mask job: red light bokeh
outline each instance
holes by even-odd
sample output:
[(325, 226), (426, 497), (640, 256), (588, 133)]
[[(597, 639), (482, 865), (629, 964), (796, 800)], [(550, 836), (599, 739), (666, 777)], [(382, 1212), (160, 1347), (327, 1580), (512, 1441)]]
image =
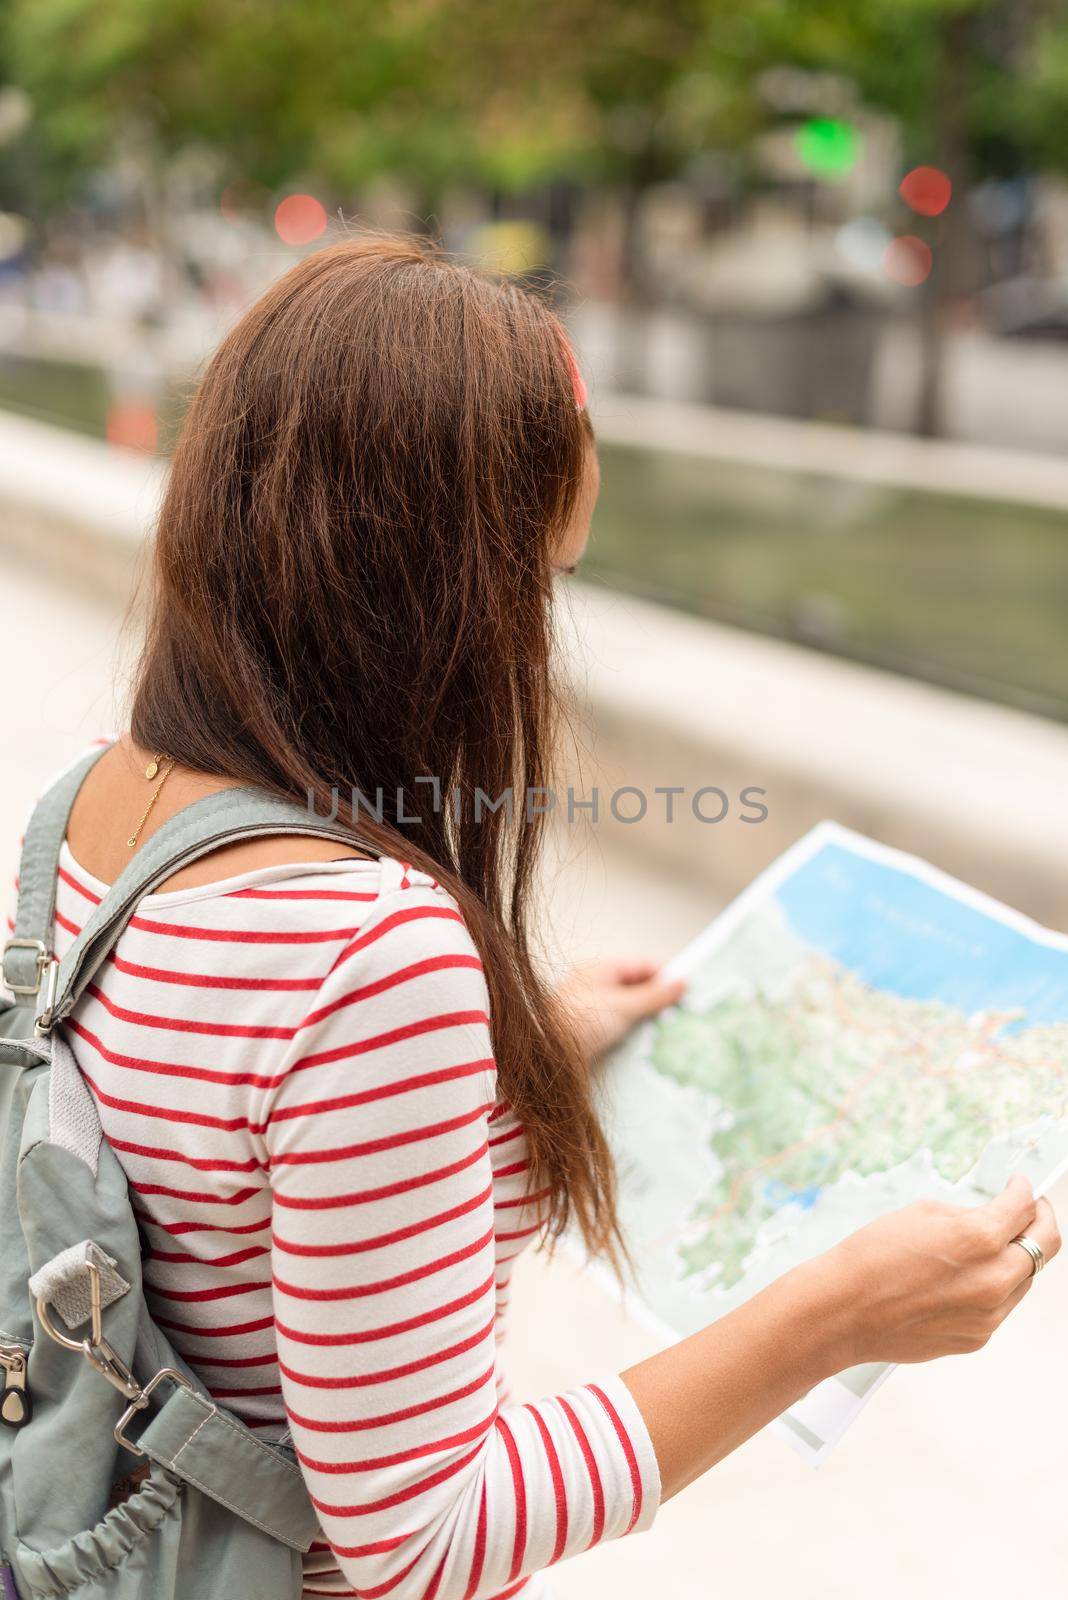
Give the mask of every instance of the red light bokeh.
[(901, 236), (891, 241), (883, 256), (883, 270), (893, 281), (907, 287), (917, 287), (927, 279), (933, 267), (933, 254), (926, 242), (914, 236)]
[(276, 208), (274, 218), (275, 229), (282, 242), (291, 245), (296, 245), (308, 243), (319, 237), (326, 229), (328, 222), (327, 214), (321, 203), (314, 196), (299, 193), (287, 196)]
[(907, 205), (918, 214), (925, 216), (938, 216), (949, 206), (952, 195), (952, 183), (946, 173), (932, 166), (918, 166), (905, 175), (899, 186), (899, 193)]
[(127, 401), (114, 403), (106, 413), (105, 434), (108, 444), (153, 454), (158, 448), (158, 424), (154, 407), (147, 402)]

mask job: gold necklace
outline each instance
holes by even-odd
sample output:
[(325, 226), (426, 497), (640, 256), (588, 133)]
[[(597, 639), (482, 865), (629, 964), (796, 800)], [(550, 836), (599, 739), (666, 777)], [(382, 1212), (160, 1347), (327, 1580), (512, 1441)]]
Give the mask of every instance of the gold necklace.
[(127, 841), (127, 847), (135, 848), (142, 829), (175, 765), (175, 760), (161, 752), (152, 757), (145, 770), (145, 777), (150, 781), (156, 778), (160, 772), (161, 766), (165, 768), (153, 793), (144, 811), (133, 832)]

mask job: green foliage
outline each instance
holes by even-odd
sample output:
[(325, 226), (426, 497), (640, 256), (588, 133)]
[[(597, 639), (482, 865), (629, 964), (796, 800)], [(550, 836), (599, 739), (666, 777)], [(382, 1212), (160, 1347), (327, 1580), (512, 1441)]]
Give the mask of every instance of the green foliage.
[(131, 148), (162, 156), (191, 144), (218, 150), (236, 175), (273, 186), (305, 176), (344, 195), (363, 180), (385, 173), (404, 176), (430, 199), (445, 183), (468, 182), (520, 189), (558, 175), (639, 187), (682, 170), (702, 149), (744, 146), (770, 115), (759, 89), (761, 71), (781, 63), (839, 75), (855, 84), (860, 98), (902, 119), (910, 155), (929, 160), (949, 115), (976, 171), (1012, 170), (1035, 163), (1063, 166), (1068, 158), (1068, 26), (1062, 9), (1040, 0), (656, 0), (288, 0), (0, 0), (0, 68), (29, 90), (37, 112), (30, 134), (43, 187), (56, 195), (92, 168)]
[(400, 0), (7, 0), (0, 30), (12, 77), (31, 92), (36, 110), (33, 136), (46, 171), (67, 182), (130, 146), (165, 154), (194, 142), (219, 150), (242, 177), (273, 185), (305, 172), (342, 191), (369, 177), (388, 172), (412, 179), (429, 195), (446, 182), (472, 181), (517, 189), (556, 176), (613, 178), (669, 173), (713, 131), (721, 132), (727, 95), (714, 72), (693, 69), (708, 30), (701, 0), (663, 0), (655, 7), (629, 0)]
[(1068, 116), (1068, 10), (1056, 0), (802, 0), (754, 0), (744, 8), (751, 27), (746, 69), (773, 62), (793, 64), (811, 71), (839, 73), (854, 84), (860, 101), (894, 115), (904, 127), (906, 159), (928, 160), (949, 142), (964, 156), (972, 176), (1007, 175), (1041, 167), (1064, 169), (1068, 164), (1068, 145), (1063, 136)]

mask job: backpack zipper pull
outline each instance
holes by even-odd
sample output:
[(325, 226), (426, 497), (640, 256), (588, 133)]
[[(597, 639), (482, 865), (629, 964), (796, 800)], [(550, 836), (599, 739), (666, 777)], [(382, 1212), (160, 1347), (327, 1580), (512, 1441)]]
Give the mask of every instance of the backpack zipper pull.
[(27, 1354), (21, 1346), (11, 1343), (0, 1343), (0, 1365), (3, 1369), (4, 1377), (3, 1389), (0, 1395), (0, 1422), (9, 1427), (18, 1428), (30, 1421), (32, 1414), (32, 1399), (27, 1380)]

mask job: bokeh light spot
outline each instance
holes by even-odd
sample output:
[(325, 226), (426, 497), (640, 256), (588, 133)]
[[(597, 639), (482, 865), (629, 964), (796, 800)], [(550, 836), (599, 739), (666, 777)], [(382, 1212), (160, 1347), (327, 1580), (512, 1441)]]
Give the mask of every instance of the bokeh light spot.
[(929, 277), (933, 264), (933, 254), (926, 242), (914, 236), (905, 235), (893, 239), (886, 249), (883, 258), (883, 270), (893, 281), (907, 287), (917, 287)]
[(846, 122), (837, 119), (821, 117), (806, 121), (797, 132), (795, 146), (798, 157), (804, 166), (817, 177), (829, 181), (838, 181), (846, 177), (856, 164), (860, 153), (860, 136), (856, 128)]
[(154, 454), (158, 447), (158, 427), (156, 414), (152, 405), (146, 402), (128, 401), (114, 403), (107, 412), (105, 430), (107, 441), (113, 445)]
[(858, 270), (868, 272), (878, 271), (892, 236), (887, 229), (877, 218), (861, 217), (850, 221), (837, 230), (834, 241), (837, 251), (852, 266)]
[(918, 166), (905, 175), (899, 186), (899, 193), (907, 205), (914, 211), (923, 216), (938, 216), (949, 206), (952, 193), (952, 183), (946, 173), (932, 166)]
[(322, 235), (328, 224), (327, 214), (323, 206), (314, 196), (299, 193), (287, 196), (276, 208), (274, 218), (276, 232), (284, 244), (294, 245), (308, 243)]

